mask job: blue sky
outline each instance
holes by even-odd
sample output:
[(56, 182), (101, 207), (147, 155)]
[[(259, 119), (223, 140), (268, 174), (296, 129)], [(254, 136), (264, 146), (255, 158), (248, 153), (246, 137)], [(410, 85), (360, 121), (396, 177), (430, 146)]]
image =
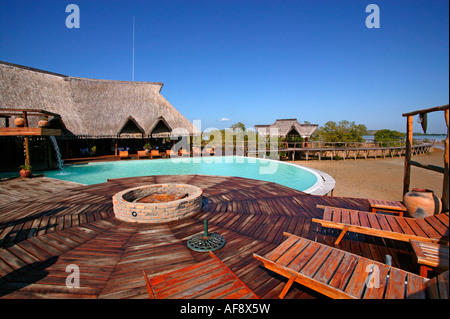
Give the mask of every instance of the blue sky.
[[(202, 130), (212, 127), (224, 128), (240, 121), (251, 127), (256, 124), (271, 124), (278, 118), (292, 118), (321, 125), (329, 121), (347, 120), (366, 125), (370, 129), (390, 129), (405, 131), (406, 121), (400, 114), (449, 103), (449, 1), (379, 0), (280, 1), (214, 0), (196, 1), (190, 0), (106, 1), (88, 0), (50, 1), (0, 0), (0, 60), (78, 77), (120, 80), (132, 80), (132, 21), (135, 16), (135, 81), (163, 82), (162, 95), (189, 120), (202, 120)], [(376, 3), (380, 9), (380, 29), (366, 28), (366, 5)], [(65, 24), (68, 14), (64, 11), (71, 2), (80, 7), (80, 29), (68, 29)], [(429, 117), (429, 133), (446, 133), (443, 113), (439, 112)], [(416, 121), (413, 129), (420, 131)], [(230, 121), (218, 121), (224, 117)]]

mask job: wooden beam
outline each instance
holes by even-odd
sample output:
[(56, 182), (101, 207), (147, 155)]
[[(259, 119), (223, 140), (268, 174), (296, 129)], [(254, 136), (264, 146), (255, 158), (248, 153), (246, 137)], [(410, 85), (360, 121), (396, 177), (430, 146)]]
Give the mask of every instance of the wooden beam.
[(428, 113), (438, 111), (444, 111), (449, 109), (449, 104), (446, 105), (440, 106), (439, 106), (431, 108), (420, 110), (415, 111), (402, 114), (403, 117), (407, 117), (417, 115), (423, 113)]
[(21, 112), (33, 113), (28, 115), (38, 116), (43, 114), (52, 116), (56, 117), (60, 117), (60, 115), (59, 114), (40, 109), (23, 109), (5, 108), (1, 108), (0, 111), (1, 113), (11, 115), (20, 115), (23, 113)]
[(27, 111), (23, 111), (24, 127), (28, 127), (28, 122)]
[(410, 180), (411, 168), (410, 164), (411, 158), (411, 153), (413, 138), (413, 116), (411, 115), (407, 117), (406, 140), (405, 161), (404, 173), (403, 192), (403, 197), (408, 191), (409, 193)]
[(28, 127), (1, 127), (0, 130), (0, 136), (60, 136), (61, 134), (61, 130), (59, 129), (55, 129)]
[(409, 164), (413, 166), (419, 167), (421, 168), (430, 170), (444, 174), (445, 173), (445, 169), (442, 167), (437, 166), (433, 165), (427, 165), (414, 161), (410, 161)]

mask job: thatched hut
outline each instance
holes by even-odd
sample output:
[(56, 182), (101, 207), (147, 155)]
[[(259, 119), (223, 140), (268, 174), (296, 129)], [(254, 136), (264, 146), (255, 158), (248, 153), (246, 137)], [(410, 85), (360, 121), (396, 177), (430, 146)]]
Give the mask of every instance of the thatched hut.
[[(132, 149), (142, 149), (143, 145), (148, 142), (153, 145), (173, 141), (181, 136), (174, 136), (174, 132), (184, 132), (184, 135), (193, 135), (199, 133), (198, 129), (180, 113), (160, 94), (163, 84), (158, 82), (145, 82), (102, 80), (72, 77), (0, 61), (0, 109), (35, 109), (48, 111), (61, 115), (50, 122), (50, 127), (62, 129), (61, 135), (58, 139), (64, 157), (73, 157), (82, 156), (82, 149), (90, 149), (95, 146), (99, 154), (113, 154), (116, 147), (128, 147)], [(5, 144), (5, 137), (0, 144)], [(37, 124), (31, 121), (30, 126)], [(0, 127), (5, 125), (2, 120)]]
[(279, 138), (286, 140), (300, 138), (307, 141), (318, 127), (318, 124), (302, 124), (297, 121), (297, 119), (277, 119), (274, 124), (268, 125), (255, 125), (255, 128), (259, 135), (268, 136), (271, 132), (277, 132)]

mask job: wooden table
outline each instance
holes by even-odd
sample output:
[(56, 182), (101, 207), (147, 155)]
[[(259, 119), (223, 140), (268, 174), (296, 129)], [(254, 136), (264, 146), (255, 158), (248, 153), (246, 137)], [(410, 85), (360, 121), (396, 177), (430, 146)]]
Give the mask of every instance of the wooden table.
[(397, 201), (389, 201), (383, 200), (369, 199), (370, 209), (371, 212), (376, 213), (377, 211), (381, 211), (386, 212), (397, 214), (401, 217), (403, 217), (403, 213), (408, 211), (407, 210), (407, 209), (401, 202)]
[(426, 278), (428, 274), (428, 270), (444, 270), (449, 269), (449, 246), (437, 244), (426, 242), (411, 240), (411, 244), (416, 255), (418, 264), (420, 265), (420, 275)]

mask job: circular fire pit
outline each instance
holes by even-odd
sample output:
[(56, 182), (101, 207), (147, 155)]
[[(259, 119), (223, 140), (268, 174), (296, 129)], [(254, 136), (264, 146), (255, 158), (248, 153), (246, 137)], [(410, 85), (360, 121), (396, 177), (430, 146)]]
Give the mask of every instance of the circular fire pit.
[(184, 184), (154, 184), (137, 187), (125, 190), (118, 193), (113, 196), (113, 205), (116, 218), (129, 222), (146, 223), (164, 223), (190, 216), (200, 211), (202, 204), (202, 189), (195, 186)]

